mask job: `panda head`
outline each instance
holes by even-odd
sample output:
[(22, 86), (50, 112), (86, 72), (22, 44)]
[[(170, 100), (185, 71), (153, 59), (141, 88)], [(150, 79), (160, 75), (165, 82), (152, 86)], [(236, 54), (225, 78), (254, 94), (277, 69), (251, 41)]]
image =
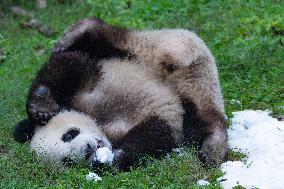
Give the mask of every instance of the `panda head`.
[(73, 111), (63, 111), (54, 117), (49, 121), (47, 125), (43, 126), (37, 126), (32, 137), (30, 145), (30, 149), (35, 152), (37, 156), (41, 161), (46, 162), (61, 164), (70, 163), (81, 163), (88, 164), (92, 162), (94, 158), (97, 149), (103, 147), (107, 147), (111, 150), (111, 145), (107, 138), (101, 131), (94, 120), (90, 117), (82, 113), (77, 112)]

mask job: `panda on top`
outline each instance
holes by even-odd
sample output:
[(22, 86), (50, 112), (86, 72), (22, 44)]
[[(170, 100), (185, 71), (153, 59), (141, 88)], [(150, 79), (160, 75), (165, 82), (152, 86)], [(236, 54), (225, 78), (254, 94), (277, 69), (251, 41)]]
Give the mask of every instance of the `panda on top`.
[(203, 41), (195, 33), (181, 29), (141, 30), (130, 30), (109, 25), (94, 17), (81, 20), (68, 28), (55, 46), (48, 62), (42, 66), (31, 86), (28, 94), (27, 107), (28, 118), (20, 122), (14, 130), (14, 138), (21, 143), (32, 139), (31, 147), (43, 160), (51, 162), (63, 162), (67, 159), (76, 162), (90, 162), (95, 155), (97, 149), (105, 146), (111, 148), (114, 152), (114, 165), (120, 169), (126, 170), (145, 154), (156, 157), (165, 154), (178, 145), (185, 142), (189, 144), (198, 143), (200, 158), (208, 163), (216, 163), (223, 159), (227, 150), (227, 136), (223, 100), (216, 67), (213, 57)]

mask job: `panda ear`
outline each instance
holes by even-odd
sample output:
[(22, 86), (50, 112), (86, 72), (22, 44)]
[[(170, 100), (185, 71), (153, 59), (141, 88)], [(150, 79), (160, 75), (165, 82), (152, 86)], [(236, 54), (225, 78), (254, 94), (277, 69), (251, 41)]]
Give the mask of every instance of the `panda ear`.
[(29, 119), (25, 119), (21, 121), (16, 125), (16, 126), (13, 132), (13, 136), (16, 141), (22, 143), (26, 142), (31, 140), (34, 134), (36, 123)]

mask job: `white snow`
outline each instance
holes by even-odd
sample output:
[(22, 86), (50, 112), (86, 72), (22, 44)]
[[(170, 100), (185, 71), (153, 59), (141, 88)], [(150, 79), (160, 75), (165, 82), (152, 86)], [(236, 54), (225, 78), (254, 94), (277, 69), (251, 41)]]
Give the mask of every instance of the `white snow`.
[(102, 178), (95, 173), (91, 172), (90, 171), (88, 175), (86, 175), (86, 179), (89, 180), (94, 180), (95, 181), (102, 180)]
[(211, 184), (209, 182), (203, 179), (202, 180), (198, 180), (197, 183), (198, 186), (205, 186)]
[[(111, 150), (107, 147), (101, 147), (103, 148), (98, 148), (95, 153), (96, 155), (94, 157), (94, 161), (98, 161), (102, 163), (106, 163), (111, 164), (113, 160), (114, 156), (114, 155)], [(88, 180), (92, 180), (96, 181), (101, 180), (103, 179), (98, 175), (95, 173), (91, 172), (90, 171), (88, 175), (86, 175), (86, 179)]]
[(232, 99), (230, 101), (231, 104), (240, 104), (242, 103), (238, 100)]
[(97, 148), (96, 155), (96, 160), (100, 161), (102, 163), (109, 163), (111, 164), (113, 160), (114, 156), (114, 155), (111, 150), (107, 147), (103, 147), (98, 149)]
[(226, 174), (218, 180), (223, 180), (219, 183), (226, 189), (230, 189), (234, 186), (240, 185), (248, 189), (252, 188), (271, 189), (279, 189), (284, 187), (284, 122), (281, 122), (270, 116), (268, 111), (262, 111), (244, 110), (246, 111), (235, 112), (233, 113), (232, 126), (228, 129), (229, 143), (230, 148), (237, 151), (240, 151), (248, 155), (244, 161), (227, 161), (221, 165), (221, 170)]

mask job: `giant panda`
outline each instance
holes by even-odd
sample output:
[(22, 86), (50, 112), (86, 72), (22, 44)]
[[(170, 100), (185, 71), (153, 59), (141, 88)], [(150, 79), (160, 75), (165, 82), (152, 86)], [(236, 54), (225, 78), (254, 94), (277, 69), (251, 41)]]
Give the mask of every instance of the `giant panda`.
[[(95, 63), (82, 53), (76, 52), (67, 52), (52, 55), (48, 63), (41, 70), (42, 77), (38, 79), (41, 83), (37, 87), (35, 92), (38, 98), (45, 98), (52, 93), (53, 89), (70, 91), (70, 88), (61, 88), (57, 89), (57, 87), (64, 87), (61, 82), (74, 84), (72, 79), (79, 81), (78, 87), (71, 96), (65, 95), (60, 97), (60, 101), (64, 102), (65, 109), (70, 109), (73, 111), (60, 113), (56, 115), (44, 126), (33, 125), (31, 118), (18, 125), (15, 131), (15, 139), (19, 141), (23, 138), (23, 128), (30, 132), (31, 146), (31, 150), (35, 152), (42, 161), (63, 163), (67, 161), (91, 163), (92, 158), (89, 153), (96, 150), (99, 141), (99, 146), (106, 146), (113, 149), (117, 152), (114, 161), (114, 165), (121, 170), (125, 170), (135, 163), (142, 156), (147, 154), (156, 157), (164, 154), (183, 142), (184, 135), (182, 125), (184, 112), (177, 94), (156, 78), (151, 69), (140, 63), (132, 60), (113, 58), (100, 60)], [(63, 80), (56, 80), (56, 77), (65, 77), (62, 75), (54, 75), (54, 70), (57, 64), (57, 72), (61, 67), (65, 72), (69, 71), (74, 74), (74, 70), (68, 70), (70, 64), (82, 65), (82, 74), (77, 77), (67, 75)], [(85, 115), (77, 112), (83, 112)]]
[[(130, 61), (145, 65), (152, 72), (155, 79), (161, 82), (171, 90), (176, 93), (181, 102), (184, 111), (183, 121), (184, 136), (188, 144), (197, 143), (199, 147), (199, 154), (201, 159), (208, 163), (215, 163), (221, 161), (225, 156), (227, 149), (227, 138), (223, 99), (220, 87), (216, 65), (213, 57), (203, 41), (193, 32), (183, 29), (138, 30), (131, 30), (110, 25), (94, 17), (81, 20), (68, 28), (53, 49), (51, 53), (56, 54), (79, 51), (87, 54), (96, 63), (85, 66), (71, 61), (63, 64), (48, 63), (39, 73), (32, 85), (28, 95), (27, 106), (27, 112), (31, 122), (40, 122), (48, 120), (53, 116), (63, 107), (68, 106), (68, 101), (81, 86), (81, 83), (92, 74), (98, 74), (96, 70), (98, 60), (113, 58), (126, 59)], [(44, 90), (39, 90), (41, 85), (47, 86), (48, 92)], [(46, 95), (39, 95), (42, 93)]]

